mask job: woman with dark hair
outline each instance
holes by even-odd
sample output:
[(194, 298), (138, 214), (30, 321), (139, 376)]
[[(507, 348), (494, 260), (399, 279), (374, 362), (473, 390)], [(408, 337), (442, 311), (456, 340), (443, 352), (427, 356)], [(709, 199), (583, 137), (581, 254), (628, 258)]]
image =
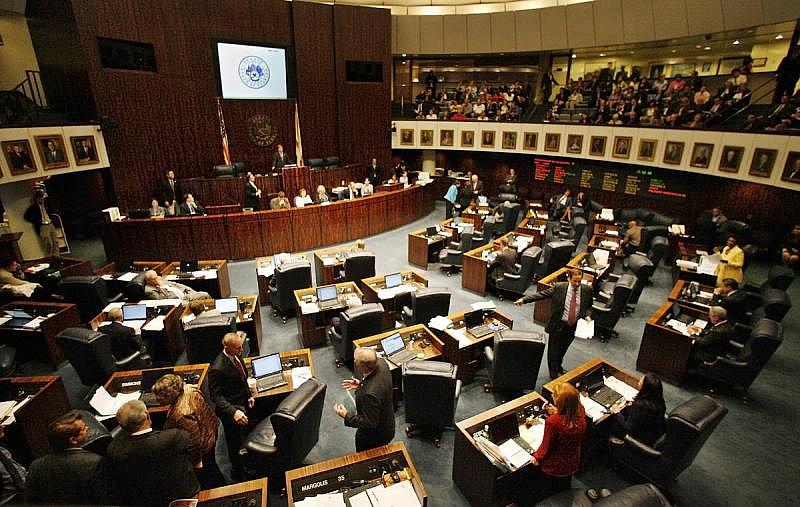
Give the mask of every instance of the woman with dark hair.
[(620, 438), (628, 435), (648, 445), (652, 445), (665, 432), (665, 417), (666, 407), (663, 395), (663, 388), (659, 377), (652, 373), (647, 373), (640, 379), (638, 387), (639, 392), (630, 405), (622, 412), (616, 413), (614, 423), (614, 434)]

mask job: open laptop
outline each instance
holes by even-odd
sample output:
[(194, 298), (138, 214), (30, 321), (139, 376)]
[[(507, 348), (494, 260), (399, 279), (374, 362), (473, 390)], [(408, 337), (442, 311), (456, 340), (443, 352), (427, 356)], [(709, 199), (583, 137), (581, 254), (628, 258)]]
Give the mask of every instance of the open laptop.
[(142, 374), (140, 386), (140, 399), (147, 407), (159, 406), (160, 404), (154, 393), (152, 392), (152, 388), (158, 379), (165, 375), (174, 373), (174, 369), (171, 367), (166, 367), (164, 368), (148, 369), (142, 370)]
[(147, 319), (147, 306), (143, 304), (127, 304), (129, 305), (122, 305), (123, 321), (142, 321)]
[(395, 273), (389, 274), (384, 276), (385, 289), (390, 289), (402, 285), (403, 282), (401, 273)]
[(238, 300), (235, 296), (231, 298), (223, 298), (215, 300), (215, 308), (222, 314), (234, 314), (238, 313)]
[(467, 332), (477, 339), (493, 333), (493, 332), (484, 322), (484, 315), (483, 310), (475, 310), (464, 314), (464, 321)]
[(428, 237), (432, 237), (437, 235), (438, 234), (438, 230), (436, 226), (431, 226), (426, 228), (426, 236)]
[(580, 382), (580, 390), (587, 392), (590, 398), (607, 409), (619, 401), (623, 396), (604, 384), (604, 368), (597, 368), (583, 376)]
[(320, 310), (332, 308), (339, 305), (339, 302), (337, 296), (337, 288), (334, 284), (330, 286), (319, 287), (316, 289), (317, 303)]
[(192, 260), (181, 260), (180, 265), (180, 271), (185, 273), (190, 272), (197, 271), (199, 264), (197, 258)]
[(406, 345), (400, 333), (393, 333), (393, 334), (380, 340), (381, 346), (387, 359), (397, 366), (416, 357), (416, 353), (406, 348)]
[(689, 315), (682, 313), (682, 309), (677, 301), (673, 303), (671, 310), (672, 318), (687, 325), (691, 324), (693, 322), (693, 318)]
[(253, 371), (253, 375), (256, 380), (256, 392), (263, 392), (287, 384), (283, 375), (283, 371), (279, 353), (276, 353), (254, 359), (251, 363)]

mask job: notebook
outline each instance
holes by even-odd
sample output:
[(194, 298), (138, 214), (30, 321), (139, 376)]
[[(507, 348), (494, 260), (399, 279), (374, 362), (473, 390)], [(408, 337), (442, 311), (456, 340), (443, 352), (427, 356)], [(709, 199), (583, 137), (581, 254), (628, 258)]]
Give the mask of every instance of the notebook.
[(221, 314), (238, 313), (238, 299), (235, 297), (231, 298), (223, 298), (215, 300), (215, 307)]
[(337, 305), (338, 305), (337, 290), (335, 284), (330, 286), (318, 287), (316, 290), (318, 308), (322, 309), (330, 308)]

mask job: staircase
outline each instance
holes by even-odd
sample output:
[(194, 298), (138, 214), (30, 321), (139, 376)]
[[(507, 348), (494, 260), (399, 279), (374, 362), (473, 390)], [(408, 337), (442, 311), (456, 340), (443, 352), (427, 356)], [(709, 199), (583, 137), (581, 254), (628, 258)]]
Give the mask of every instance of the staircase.
[(39, 71), (26, 70), (26, 78), (10, 90), (0, 92), (0, 125), (60, 122), (65, 121), (65, 116), (51, 110), (46, 104)]

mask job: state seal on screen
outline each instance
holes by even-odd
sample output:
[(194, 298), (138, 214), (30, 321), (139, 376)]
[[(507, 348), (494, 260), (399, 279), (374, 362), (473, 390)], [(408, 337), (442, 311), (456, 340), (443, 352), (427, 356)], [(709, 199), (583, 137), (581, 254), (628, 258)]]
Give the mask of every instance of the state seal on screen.
[(259, 89), (263, 87), (269, 82), (270, 76), (270, 71), (266, 62), (262, 59), (256, 56), (247, 56), (241, 60), (238, 69), (240, 79), (245, 86), (255, 89)]

